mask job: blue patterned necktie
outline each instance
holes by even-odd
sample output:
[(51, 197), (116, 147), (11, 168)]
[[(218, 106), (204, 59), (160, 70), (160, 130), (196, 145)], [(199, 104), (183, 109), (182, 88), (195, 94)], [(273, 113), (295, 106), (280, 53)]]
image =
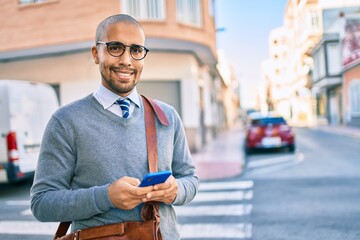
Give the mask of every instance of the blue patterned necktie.
[(123, 99), (118, 99), (116, 102), (120, 107), (122, 111), (122, 117), (124, 118), (128, 118), (129, 116), (130, 102), (131, 101), (127, 98)]

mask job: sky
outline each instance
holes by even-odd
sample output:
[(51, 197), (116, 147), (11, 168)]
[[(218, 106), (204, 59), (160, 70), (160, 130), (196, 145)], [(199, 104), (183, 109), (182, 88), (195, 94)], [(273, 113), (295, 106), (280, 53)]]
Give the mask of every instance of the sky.
[(226, 28), (222, 31), (218, 31), (217, 36), (217, 48), (223, 50), (228, 61), (233, 66), (236, 77), (240, 83), (240, 87), (241, 107), (245, 108), (254, 107), (257, 93), (256, 87), (258, 86), (261, 79), (261, 62), (268, 58), (268, 37), (271, 30), (283, 25), (283, 17), (287, 0), (215, 0), (215, 10), (216, 28)]

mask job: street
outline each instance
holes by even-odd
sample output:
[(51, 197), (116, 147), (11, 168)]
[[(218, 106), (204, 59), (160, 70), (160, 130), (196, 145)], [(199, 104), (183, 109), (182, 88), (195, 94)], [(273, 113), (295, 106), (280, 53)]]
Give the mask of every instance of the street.
[[(176, 207), (182, 239), (218, 239), (301, 240), (307, 239), (348, 240), (355, 240), (360, 239), (360, 190), (359, 186), (360, 176), (360, 138), (351, 137), (307, 128), (295, 128), (297, 149), (294, 154), (286, 151), (269, 151), (250, 155), (246, 159), (245, 169), (241, 175), (222, 179), (202, 181), (198, 194), (192, 203), (186, 206)], [(28, 181), (20, 184), (10, 185), (0, 185), (0, 239), (22, 239), (26, 240), (35, 239), (50, 239), (56, 228), (57, 223), (38, 223), (33, 217), (29, 209), (29, 189), (32, 182)], [(239, 149), (243, 146), (238, 141)], [(244, 136), (239, 135), (239, 139)]]
[[(253, 211), (251, 217), (253, 228), (253, 239), (291, 239), (295, 240), (306, 239), (325, 239), (329, 240), (342, 239), (360, 239), (360, 207), (359, 203), (360, 193), (359, 185), (360, 175), (360, 139), (321, 132), (317, 132), (306, 129), (297, 129), (298, 156), (293, 162), (285, 162), (267, 166), (268, 172), (261, 168), (245, 173), (245, 177), (254, 180), (254, 188)], [(249, 163), (255, 162), (270, 157), (270, 155), (251, 157)], [(276, 158), (277, 154), (271, 156)]]

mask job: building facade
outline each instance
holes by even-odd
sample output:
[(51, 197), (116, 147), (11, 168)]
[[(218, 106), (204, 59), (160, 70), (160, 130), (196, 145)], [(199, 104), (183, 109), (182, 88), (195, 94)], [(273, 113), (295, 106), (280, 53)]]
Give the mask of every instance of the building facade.
[(343, 90), (344, 114), (345, 124), (356, 127), (360, 127), (360, 14), (351, 15), (345, 16), (344, 28), (342, 42), (342, 54), (343, 76)]
[[(317, 124), (348, 124), (358, 126), (360, 95), (357, 83), (360, 77), (358, 69), (359, 41), (358, 23), (346, 28), (346, 23), (350, 18), (354, 19), (353, 15), (359, 15), (360, 9), (360, 0), (341, 1), (337, 0), (289, 0), (286, 7), (284, 17), (284, 25), (278, 29), (274, 29), (269, 37), (270, 42), (278, 41), (285, 37), (287, 44), (283, 44), (281, 48), (287, 50), (287, 57), (280, 58), (281, 62), (286, 62), (286, 67), (281, 76), (270, 77), (271, 81), (272, 96), (271, 100), (275, 105), (275, 109), (285, 116), (289, 111), (280, 106), (277, 98), (283, 95), (284, 91), (280, 93), (274, 90), (287, 86), (289, 95), (282, 99), (289, 104), (291, 122), (296, 125), (307, 126)], [(270, 68), (267, 72), (275, 71), (278, 67), (272, 57), (274, 53), (270, 50), (269, 54)], [(290, 86), (286, 83), (281, 83), (281, 87), (275, 85), (283, 77), (290, 80)], [(279, 49), (273, 44), (269, 49)]]
[(60, 102), (63, 105), (94, 92), (100, 84), (100, 76), (97, 65), (93, 63), (90, 49), (94, 44), (95, 31), (98, 23), (105, 18), (113, 14), (126, 13), (134, 17), (142, 23), (146, 36), (146, 46), (150, 51), (145, 60), (145, 65), (140, 82), (137, 87), (139, 92), (166, 102), (174, 106), (179, 113), (183, 120), (191, 150), (195, 151), (201, 148), (208, 141), (212, 139), (224, 119), (218, 112), (225, 112), (223, 100), (215, 97), (216, 92), (220, 91), (223, 79), (216, 68), (217, 63), (216, 44), (216, 33), (213, 12), (213, 0), (109, 0), (105, 1), (87, 0), (20, 0), (18, 1), (6, 1), (0, 5), (1, 16), (0, 39), (0, 79), (18, 79), (48, 83), (54, 86), (58, 93)]
[(309, 78), (312, 60), (309, 56), (309, 52), (320, 38), (321, 34), (319, 15), (317, 8), (317, 0), (288, 0), (285, 10), (283, 26), (273, 30), (269, 36), (269, 58), (266, 62), (266, 72), (264, 75), (267, 79), (268, 97), (265, 104), (271, 104), (273, 110), (286, 117), (293, 125), (304, 126), (309, 126), (314, 124), (314, 120), (313, 103), (309, 83)]

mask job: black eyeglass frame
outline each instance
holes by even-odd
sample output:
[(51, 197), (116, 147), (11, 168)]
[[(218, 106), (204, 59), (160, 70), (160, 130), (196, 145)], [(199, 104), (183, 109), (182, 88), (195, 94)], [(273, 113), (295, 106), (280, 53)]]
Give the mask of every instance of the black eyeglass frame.
[[(117, 41), (104, 42), (102, 41), (97, 41), (95, 45), (102, 44), (106, 45), (107, 50), (110, 55), (114, 57), (119, 57), (123, 55), (126, 50), (126, 47), (129, 47), (130, 52), (130, 56), (135, 60), (141, 60), (145, 58), (147, 54), (150, 50), (145, 47), (141, 45), (134, 44), (130, 45), (126, 45), (121, 42)], [(122, 53), (118, 55), (115, 55), (110, 52), (109, 47), (110, 46), (116, 44), (123, 45), (124, 47), (124, 49)], [(132, 54), (132, 47), (138, 47), (142, 48), (145, 52), (144, 56), (141, 58), (134, 58), (134, 56)]]

